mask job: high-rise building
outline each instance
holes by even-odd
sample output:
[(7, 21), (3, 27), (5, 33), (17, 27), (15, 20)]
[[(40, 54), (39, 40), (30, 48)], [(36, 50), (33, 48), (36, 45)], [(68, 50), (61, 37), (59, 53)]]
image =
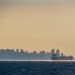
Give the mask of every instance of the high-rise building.
[(55, 53), (55, 49), (52, 49), (51, 51), (51, 55), (54, 55)]
[(22, 49), (19, 50), (21, 51), (19, 52), (24, 53), (24, 50)]
[(60, 50), (56, 50), (56, 56), (60, 56)]
[(19, 49), (16, 49), (16, 52), (19, 52)]
[(65, 54), (61, 53), (61, 57), (65, 56), (63, 55)]

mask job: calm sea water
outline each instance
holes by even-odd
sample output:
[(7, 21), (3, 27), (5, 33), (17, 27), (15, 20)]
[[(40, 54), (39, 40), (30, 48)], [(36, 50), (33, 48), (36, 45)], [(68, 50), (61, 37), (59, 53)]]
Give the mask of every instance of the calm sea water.
[(0, 75), (75, 75), (75, 62), (47, 62), (41, 61), (43, 62), (36, 62), (38, 61), (34, 62), (35, 61), (30, 62), (16, 61), (10, 61), (12, 62), (4, 61), (6, 62), (2, 61), (0, 63)]

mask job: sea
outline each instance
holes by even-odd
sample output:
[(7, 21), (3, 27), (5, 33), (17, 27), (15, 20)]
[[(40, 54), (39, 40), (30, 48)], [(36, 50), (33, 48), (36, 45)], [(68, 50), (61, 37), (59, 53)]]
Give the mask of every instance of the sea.
[(66, 61), (68, 62), (64, 61), (0, 61), (0, 75), (75, 75), (75, 62), (73, 61)]

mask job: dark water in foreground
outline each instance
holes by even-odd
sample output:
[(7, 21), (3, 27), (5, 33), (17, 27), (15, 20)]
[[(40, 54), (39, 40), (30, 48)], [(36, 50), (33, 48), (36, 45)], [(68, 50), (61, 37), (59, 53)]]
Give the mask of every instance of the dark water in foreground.
[(75, 62), (32, 62), (34, 61), (30, 62), (25, 62), (21, 61), (23, 62), (18, 61), (12, 62), (8, 62), (4, 61), (6, 62), (1, 61), (0, 64), (0, 75), (75, 75)]

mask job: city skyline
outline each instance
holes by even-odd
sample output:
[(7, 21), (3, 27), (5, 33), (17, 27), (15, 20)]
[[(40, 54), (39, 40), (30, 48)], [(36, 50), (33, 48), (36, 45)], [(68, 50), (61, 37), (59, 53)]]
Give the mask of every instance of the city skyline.
[(48, 52), (47, 52), (43, 50), (42, 50), (38, 52), (36, 50), (31, 52), (26, 51), (28, 50), (18, 49), (0, 49), (0, 60), (74, 60), (74, 57), (70, 55), (68, 56), (67, 56), (59, 50), (57, 49), (52, 49)]
[[(75, 7), (74, 2), (70, 3), (67, 3), (70, 1), (70, 2), (75, 0), (62, 0), (60, 0), (64, 2), (65, 3), (56, 2), (52, 4), (50, 4), (51, 2), (47, 5), (44, 5), (42, 4), (43, 2), (39, 5), (38, 3), (36, 6), (37, 1), (37, 0), (36, 1), (36, 3), (32, 4), (22, 5), (23, 4), (18, 4), (18, 1), (15, 2), (15, 0), (14, 1), (14, 4), (12, 0), (6, 0), (6, 3), (4, 0), (0, 0), (0, 48), (22, 48), (30, 51), (34, 50), (38, 51), (43, 50), (48, 51), (53, 48), (57, 49), (61, 49), (62, 51), (66, 53), (66, 55), (71, 55), (75, 56), (75, 25)], [(68, 2), (66, 3), (65, 1), (66, 1)]]

